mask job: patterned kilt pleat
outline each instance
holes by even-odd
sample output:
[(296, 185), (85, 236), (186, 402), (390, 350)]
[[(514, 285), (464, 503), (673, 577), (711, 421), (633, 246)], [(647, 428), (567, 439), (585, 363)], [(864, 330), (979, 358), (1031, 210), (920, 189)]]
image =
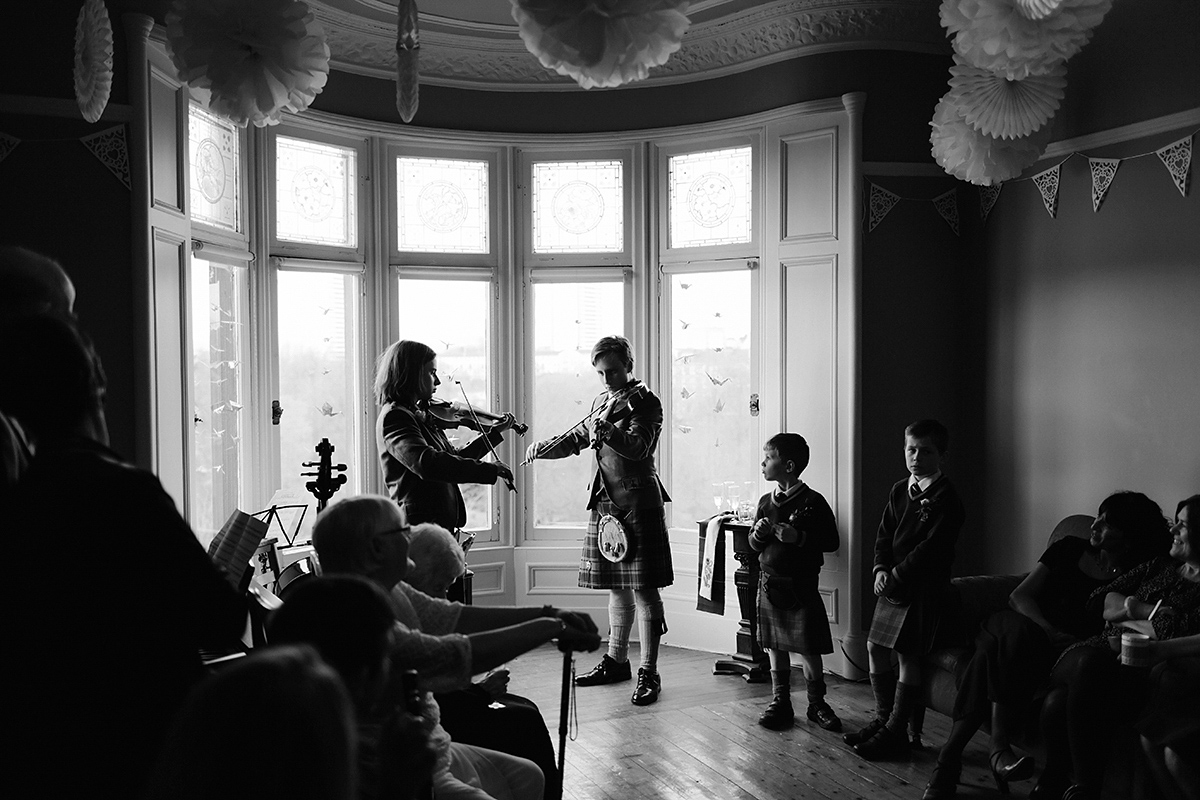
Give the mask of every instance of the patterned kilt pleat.
[[(659, 588), (673, 584), (674, 579), (669, 540), (662, 507), (622, 512), (607, 500), (600, 500), (592, 511), (586, 533), (579, 571), (578, 585), (586, 588), (609, 589), (628, 589)], [(600, 554), (598, 529), (600, 517), (610, 513), (620, 520), (630, 541), (631, 555), (623, 562), (610, 562)]]
[(814, 590), (803, 595), (800, 607), (792, 611), (773, 605), (766, 597), (766, 573), (760, 573), (758, 596), (758, 637), (760, 645), (765, 649), (773, 649), (812, 655), (826, 655), (834, 652), (827, 612), (819, 592)]

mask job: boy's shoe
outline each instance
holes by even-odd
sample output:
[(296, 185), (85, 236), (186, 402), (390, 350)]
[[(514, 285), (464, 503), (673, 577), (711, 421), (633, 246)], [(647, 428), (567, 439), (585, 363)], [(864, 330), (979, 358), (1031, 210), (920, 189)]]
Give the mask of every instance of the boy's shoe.
[(818, 703), (810, 703), (806, 713), (807, 718), (826, 730), (836, 732), (840, 731), (842, 727), (841, 721), (830, 706), (826, 702), (822, 701)]
[(789, 700), (785, 698), (774, 698), (760, 715), (758, 719), (759, 724), (771, 730), (784, 730), (794, 725), (794, 715), (793, 708)]
[(852, 747), (856, 753), (868, 761), (888, 760), (905, 757), (909, 751), (909, 742), (905, 734), (897, 734), (885, 726), (869, 739)]
[(576, 676), (575, 681), (576, 686), (590, 686), (610, 684), (630, 680), (632, 676), (630, 662), (617, 662), (605, 653), (598, 665), (589, 672)]
[(843, 740), (847, 745), (854, 746), (858, 745), (870, 739), (880, 730), (884, 727), (885, 722), (877, 717), (871, 720), (866, 726), (861, 729), (847, 733), (843, 735)]
[(637, 685), (630, 701), (635, 705), (645, 706), (657, 702), (661, 689), (661, 679), (658, 672), (639, 667)]

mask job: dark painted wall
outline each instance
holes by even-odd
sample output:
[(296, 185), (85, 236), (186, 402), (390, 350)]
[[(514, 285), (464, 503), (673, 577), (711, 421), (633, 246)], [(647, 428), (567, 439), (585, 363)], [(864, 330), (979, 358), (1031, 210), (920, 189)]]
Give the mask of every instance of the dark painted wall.
[(61, 261), (77, 288), (76, 313), (100, 354), (108, 377), (107, 412), (111, 442), (117, 451), (131, 458), (134, 452), (133, 411), (133, 331), (128, 321), (132, 318), (131, 225), (130, 192), (121, 181), (77, 139), (113, 127), (113, 123), (89, 124), (82, 120), (0, 114), (0, 131), (23, 141), (0, 162), (0, 191), (8, 198), (0, 219), (0, 243), (24, 245)]
[[(872, 564), (875, 531), (892, 484), (908, 475), (903, 456), (903, 429), (911, 422), (928, 417), (939, 419), (951, 430), (951, 445), (943, 468), (962, 496), (969, 513), (955, 564), (955, 574), (975, 574), (985, 569), (978, 544), (987, 528), (983, 513), (985, 452), (982, 434), (982, 398), (984, 375), (979, 354), (984, 347), (986, 298), (981, 271), (972, 265), (974, 243), (979, 234), (978, 196), (974, 189), (950, 178), (909, 178), (868, 176), (870, 181), (903, 198), (874, 229), (863, 234), (862, 349), (862, 473), (861, 494), (864, 564)], [(938, 213), (930, 199), (955, 189), (958, 206), (959, 236)], [(875, 598), (867, 585), (863, 605), (868, 625)]]
[[(1195, 160), (1190, 195), (1182, 198), (1157, 156), (1122, 161), (1107, 198), (1097, 213), (1091, 209), (1089, 164), (1077, 156), (1063, 164), (1057, 220), (1050, 218), (1032, 181), (1006, 184), (986, 227), (981, 267), (987, 275), (987, 342), (980, 354), (986, 370), (986, 560), (995, 570), (1024, 571), (1038, 557), (1054, 524), (1069, 513), (1094, 513), (1101, 499), (1115, 489), (1144, 491), (1172, 514), (1177, 501), (1200, 490), (1200, 313), (1200, 200), (1195, 189)], [(1188, 130), (1096, 151), (1092, 155), (1124, 157), (1150, 152), (1192, 132)]]

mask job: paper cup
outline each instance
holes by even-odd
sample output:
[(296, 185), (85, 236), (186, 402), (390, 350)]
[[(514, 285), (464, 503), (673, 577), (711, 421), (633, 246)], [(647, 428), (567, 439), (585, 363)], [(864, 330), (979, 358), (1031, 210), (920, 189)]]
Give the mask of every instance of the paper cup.
[(1126, 632), (1121, 635), (1121, 649), (1120, 660), (1122, 664), (1135, 667), (1150, 667), (1149, 647), (1150, 639), (1149, 635), (1133, 632)]

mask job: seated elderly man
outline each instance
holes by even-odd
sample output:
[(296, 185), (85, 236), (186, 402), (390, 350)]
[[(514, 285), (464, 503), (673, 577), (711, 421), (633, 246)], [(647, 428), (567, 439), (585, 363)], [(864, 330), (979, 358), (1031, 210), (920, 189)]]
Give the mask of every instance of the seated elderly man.
[[(440, 714), (430, 692), (466, 687), (473, 675), (498, 666), (556, 638), (561, 649), (595, 651), (601, 642), (595, 624), (589, 616), (548, 607), (490, 607), (468, 606), (427, 596), (402, 582), (409, 568), (408, 528), (397, 505), (385, 497), (368, 495), (344, 499), (327, 507), (314, 524), (313, 543), (326, 574), (348, 573), (366, 577), (390, 593), (397, 619), (392, 656), (393, 670), (416, 669), (422, 677), (427, 712), (433, 720)], [(438, 723), (433, 738), (441, 753), (433, 784), (438, 800), (487, 800), (512, 797), (516, 800), (541, 800), (544, 786), (543, 772), (531, 761), (488, 749), (453, 742)]]
[(5, 767), (0, 783), (12, 797), (138, 797), (174, 714), (204, 673), (198, 649), (236, 644), (246, 623), (246, 603), (210, 559), (155, 476), (125, 462), (109, 448), (103, 404), (105, 381), (100, 362), (84, 335), (67, 319), (44, 315), (21, 318), (0, 330), (0, 347), (7, 357), (0, 381), (0, 408), (17, 416), (37, 440), (35, 457), (3, 503), (5, 576), (0, 601), (11, 612), (5, 619), (3, 675), (0, 679), (0, 716), (16, 734), (5, 749)]
[[(7, 323), (25, 316), (47, 313), (68, 317), (72, 314), (75, 292), (74, 286), (60, 264), (52, 259), (22, 247), (8, 245), (0, 247), (0, 319)], [(0, 491), (14, 485), (32, 457), (34, 446), (32, 437), (15, 417), (0, 408)]]

